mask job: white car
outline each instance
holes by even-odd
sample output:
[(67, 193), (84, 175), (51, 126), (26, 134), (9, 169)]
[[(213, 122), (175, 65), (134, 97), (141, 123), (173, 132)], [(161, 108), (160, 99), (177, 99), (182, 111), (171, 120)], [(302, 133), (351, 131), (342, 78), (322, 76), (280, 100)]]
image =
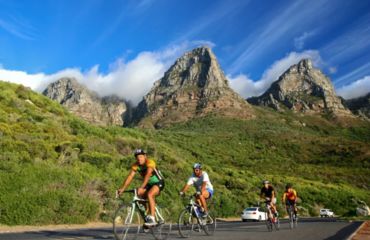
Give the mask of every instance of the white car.
[(251, 207), (244, 209), (243, 213), (242, 211), (241, 219), (244, 223), (245, 222), (249, 220), (259, 221), (266, 220), (266, 213), (262, 211), (261, 211), (259, 207)]
[(320, 209), (320, 216), (323, 217), (334, 217), (334, 214), (332, 210), (328, 209)]

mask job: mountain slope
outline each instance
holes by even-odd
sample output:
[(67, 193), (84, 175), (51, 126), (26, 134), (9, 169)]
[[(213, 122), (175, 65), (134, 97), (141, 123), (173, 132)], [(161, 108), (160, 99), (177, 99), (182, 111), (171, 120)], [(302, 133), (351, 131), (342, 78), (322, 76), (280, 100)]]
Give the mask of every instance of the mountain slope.
[(117, 125), (122, 126), (123, 122), (124, 114), (126, 110), (126, 105), (122, 99), (114, 96), (100, 98), (96, 93), (89, 90), (84, 86), (78, 83), (76, 79), (72, 78), (62, 78), (52, 83), (43, 91), (44, 95), (58, 102), (64, 106), (77, 116), (91, 123), (99, 125)]
[[(170, 207), (175, 217), (183, 206), (178, 196), (178, 192), (191, 172), (191, 167), (194, 162), (202, 162), (214, 184), (216, 206), (224, 206), (215, 210), (219, 216), (235, 216), (245, 207), (257, 202), (261, 179), (269, 179), (275, 185), (280, 197), (286, 182), (292, 182), (298, 191), (301, 199), (301, 215), (316, 214), (319, 207), (333, 208), (337, 214), (353, 215), (356, 205), (353, 200), (361, 199), (369, 203), (370, 198), (368, 177), (370, 172), (370, 127), (368, 122), (352, 119), (348, 128), (317, 116), (298, 116), (288, 113), (279, 113), (258, 107), (254, 109), (255, 118), (247, 120), (216, 116), (201, 117), (158, 130), (124, 128), (120, 127), (96, 127), (72, 115), (58, 103), (19, 85), (0, 82), (0, 199), (0, 224), (24, 224), (79, 223), (98, 220), (111, 221), (110, 215), (118, 204), (114, 199), (114, 191), (122, 182), (134, 160), (132, 152), (136, 147), (145, 148), (157, 162), (166, 179), (166, 189), (157, 201)], [(132, 187), (138, 186), (138, 181), (134, 181)]]
[(248, 102), (255, 105), (265, 106), (270, 107), (276, 110), (284, 111), (284, 109), (290, 109), (297, 112), (316, 113), (332, 113), (335, 115), (341, 115), (350, 116), (351, 114), (349, 110), (344, 107), (339, 97), (336, 96), (332, 83), (320, 70), (313, 67), (311, 60), (307, 59), (303, 59), (297, 64), (292, 66), (278, 78), (264, 94), (258, 97), (253, 97), (248, 99)]
[(352, 99), (346, 100), (345, 99), (345, 104), (353, 113), (364, 117), (370, 119), (370, 92), (364, 96)]
[(156, 82), (151, 90), (138, 105), (133, 114), (133, 121), (142, 125), (146, 123), (152, 124), (157, 127), (171, 123), (185, 121), (195, 117), (204, 116), (211, 113), (224, 116), (243, 118), (247, 119), (253, 117), (253, 110), (248, 103), (230, 88), (227, 80), (219, 65), (215, 56), (209, 47), (201, 47), (187, 53), (176, 61), (174, 65), (164, 74), (164, 77)]

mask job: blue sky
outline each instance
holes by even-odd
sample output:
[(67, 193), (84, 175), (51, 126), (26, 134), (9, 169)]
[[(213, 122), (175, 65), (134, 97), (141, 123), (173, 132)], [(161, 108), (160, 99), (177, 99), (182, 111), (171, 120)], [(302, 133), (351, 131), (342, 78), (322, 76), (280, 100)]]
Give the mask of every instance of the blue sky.
[[(212, 0), (189, 0), (185, 1), (175, 0), (34, 0), (15, 1), (0, 0), (0, 78), (25, 78), (15, 80), (26, 85), (34, 81), (46, 81), (68, 73), (84, 79), (82, 82), (96, 90), (100, 89), (102, 84), (110, 85), (102, 94), (116, 93), (113, 89), (127, 88), (128, 84), (135, 85), (134, 90), (144, 83), (146, 92), (153, 82), (158, 79), (174, 60), (186, 51), (200, 44), (208, 44), (212, 47), (223, 69), (237, 91), (244, 96), (260, 94), (290, 64), (294, 63), (304, 56), (313, 58), (315, 64), (319, 67), (332, 79), (337, 90), (350, 97), (361, 94), (354, 89), (355, 93), (348, 93), (348, 86), (362, 80), (361, 88), (370, 87), (370, 1), (366, 0), (350, 1), (346, 0), (278, 1), (236, 0), (232, 1)], [(258, 81), (263, 88), (254, 86)]]

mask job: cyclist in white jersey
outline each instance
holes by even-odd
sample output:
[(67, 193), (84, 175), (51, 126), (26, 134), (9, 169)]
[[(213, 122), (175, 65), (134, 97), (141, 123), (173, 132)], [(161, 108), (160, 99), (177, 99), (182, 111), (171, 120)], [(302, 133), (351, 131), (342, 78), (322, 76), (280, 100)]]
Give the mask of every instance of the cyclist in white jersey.
[(190, 186), (194, 186), (197, 192), (196, 197), (198, 201), (204, 210), (203, 218), (204, 216), (205, 218), (208, 214), (208, 209), (206, 200), (212, 197), (213, 195), (213, 187), (210, 180), (208, 175), (206, 171), (202, 171), (202, 165), (199, 163), (195, 163), (193, 167), (193, 173), (183, 188), (180, 192), (181, 197), (188, 190)]

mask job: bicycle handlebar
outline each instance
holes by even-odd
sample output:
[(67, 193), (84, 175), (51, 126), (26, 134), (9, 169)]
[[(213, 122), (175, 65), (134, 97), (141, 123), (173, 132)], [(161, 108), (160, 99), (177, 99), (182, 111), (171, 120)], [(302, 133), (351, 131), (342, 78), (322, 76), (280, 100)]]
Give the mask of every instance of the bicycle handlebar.
[[(137, 189), (133, 189), (131, 190), (126, 190), (122, 193), (135, 193), (133, 194), (137, 195)], [(119, 194), (117, 189), (115, 193), (115, 197), (117, 200), (120, 196), (120, 194)]]

